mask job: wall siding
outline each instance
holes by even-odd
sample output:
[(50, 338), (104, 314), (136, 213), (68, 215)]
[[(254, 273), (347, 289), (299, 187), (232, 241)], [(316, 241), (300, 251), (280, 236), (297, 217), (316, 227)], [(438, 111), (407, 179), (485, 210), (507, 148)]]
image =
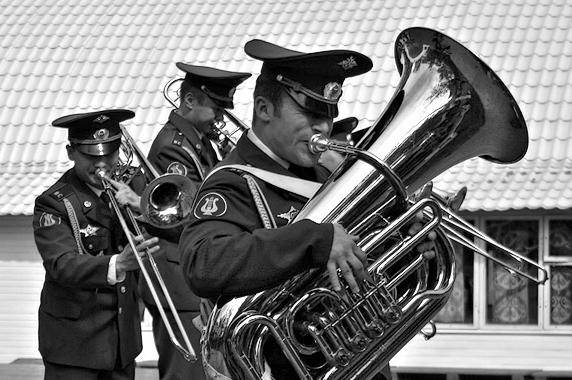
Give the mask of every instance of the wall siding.
[(37, 312), (41, 288), (43, 283), (44, 273), (41, 260), (34, 243), (31, 224), (32, 216), (1, 216), (0, 221), (0, 363), (7, 363), (19, 358), (40, 358), (37, 349)]
[[(44, 271), (40, 255), (37, 251), (33, 238), (32, 223), (32, 216), (0, 216), (0, 363), (9, 363), (20, 358), (32, 358), (39, 359), (37, 336), (37, 311), (39, 306), (40, 294), (44, 278)], [(141, 361), (156, 361), (157, 355), (152, 335), (150, 317), (147, 313), (143, 327), (144, 350), (136, 360)]]
[[(485, 332), (453, 332), (440, 329), (435, 337), (426, 342), (420, 334), (412, 339), (391, 361), (392, 368), (398, 372), (423, 372), (496, 373), (522, 371), (530, 374), (545, 371), (561, 371), (572, 374), (572, 334), (551, 333), (547, 334), (509, 334)], [(34, 244), (31, 226), (32, 216), (0, 216), (0, 363), (8, 363), (20, 358), (40, 358), (37, 348), (37, 311), (44, 273), (40, 257)], [(156, 353), (150, 329), (150, 321), (147, 313), (143, 327), (144, 349), (137, 361), (156, 360)]]

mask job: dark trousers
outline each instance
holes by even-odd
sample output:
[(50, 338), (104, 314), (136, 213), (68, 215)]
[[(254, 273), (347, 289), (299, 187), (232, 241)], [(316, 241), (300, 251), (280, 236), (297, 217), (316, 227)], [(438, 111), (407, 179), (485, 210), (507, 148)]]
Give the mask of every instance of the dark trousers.
[(44, 361), (44, 380), (114, 380), (134, 380), (135, 376), (135, 363), (133, 363), (124, 368), (116, 368), (113, 370), (99, 370), (58, 364)]
[[(182, 354), (175, 347), (171, 341), (158, 309), (155, 305), (145, 304), (153, 319), (152, 325), (155, 343), (159, 356), (158, 362), (159, 380), (206, 380), (205, 376), (200, 353), (200, 333), (192, 322), (193, 318), (199, 315), (199, 312), (178, 312), (179, 317), (197, 357), (197, 360), (193, 363), (186, 360)], [(173, 315), (169, 309), (164, 309), (165, 313), (170, 324), (180, 345), (186, 349), (186, 346), (178, 328)]]

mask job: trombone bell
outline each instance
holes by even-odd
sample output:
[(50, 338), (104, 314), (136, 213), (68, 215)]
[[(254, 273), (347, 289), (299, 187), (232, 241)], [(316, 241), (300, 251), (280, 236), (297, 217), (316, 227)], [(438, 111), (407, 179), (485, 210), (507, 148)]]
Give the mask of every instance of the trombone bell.
[(191, 213), (192, 202), (197, 189), (194, 183), (187, 177), (180, 175), (169, 173), (161, 176), (150, 182), (145, 188), (141, 196), (141, 213), (146, 216), (148, 223), (153, 226), (162, 229), (175, 227), (181, 225), (187, 220)]

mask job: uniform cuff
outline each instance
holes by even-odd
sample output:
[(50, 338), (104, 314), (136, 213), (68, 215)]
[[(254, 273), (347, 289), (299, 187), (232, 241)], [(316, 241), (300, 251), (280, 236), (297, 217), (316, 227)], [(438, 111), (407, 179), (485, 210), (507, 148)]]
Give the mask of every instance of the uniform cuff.
[(113, 255), (110, 260), (109, 263), (108, 268), (107, 281), (109, 285), (114, 285), (116, 284), (124, 281), (126, 277), (126, 273), (124, 272), (119, 276), (117, 276), (116, 269), (116, 264), (117, 256), (119, 255)]

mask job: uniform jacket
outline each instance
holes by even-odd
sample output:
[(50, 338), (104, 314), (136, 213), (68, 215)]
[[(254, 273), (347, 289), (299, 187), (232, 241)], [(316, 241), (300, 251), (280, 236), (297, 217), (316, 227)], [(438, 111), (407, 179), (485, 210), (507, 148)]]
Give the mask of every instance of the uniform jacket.
[[(111, 286), (107, 281), (108, 267), (111, 255), (120, 253), (126, 243), (124, 235), (108, 205), (83, 183), (71, 168), (55, 184), (37, 198), (35, 204), (33, 225), (35, 241), (46, 271), (39, 309), (39, 350), (44, 360), (60, 364), (107, 370), (113, 369), (119, 354), (122, 366), (131, 364), (142, 349), (136, 273), (128, 272), (125, 281)], [(76, 242), (64, 199), (69, 201), (76, 215), (81, 243)]]
[[(198, 187), (206, 175), (218, 161), (215, 152), (209, 144), (204, 145), (192, 126), (185, 120), (173, 111), (170, 115), (168, 123), (160, 130), (149, 151), (148, 158), (151, 164), (161, 173), (172, 173), (184, 175), (191, 179)], [(160, 240), (161, 251), (153, 256), (177, 311), (198, 311), (200, 299), (191, 292), (183, 276), (179, 261), (178, 245), (166, 240)], [(144, 284), (140, 289), (146, 302), (155, 304), (148, 287)], [(159, 295), (163, 306), (168, 306), (161, 292)], [(153, 275), (152, 277), (156, 289), (160, 289)], [(160, 232), (155, 235), (161, 236)]]
[[(239, 171), (221, 170), (215, 172), (205, 181), (196, 198), (191, 220), (184, 230), (179, 243), (182, 263), (186, 278), (196, 294), (206, 298), (233, 297), (251, 294), (279, 285), (294, 275), (312, 268), (324, 267), (328, 259), (333, 238), (333, 224), (320, 224), (307, 220), (289, 223), (308, 199), (256, 179), (278, 228), (265, 230), (246, 180)], [(322, 183), (329, 173), (325, 168), (292, 168), (288, 171), (266, 155), (243, 134), (236, 148), (221, 164), (237, 164), (250, 165), (276, 173)]]

